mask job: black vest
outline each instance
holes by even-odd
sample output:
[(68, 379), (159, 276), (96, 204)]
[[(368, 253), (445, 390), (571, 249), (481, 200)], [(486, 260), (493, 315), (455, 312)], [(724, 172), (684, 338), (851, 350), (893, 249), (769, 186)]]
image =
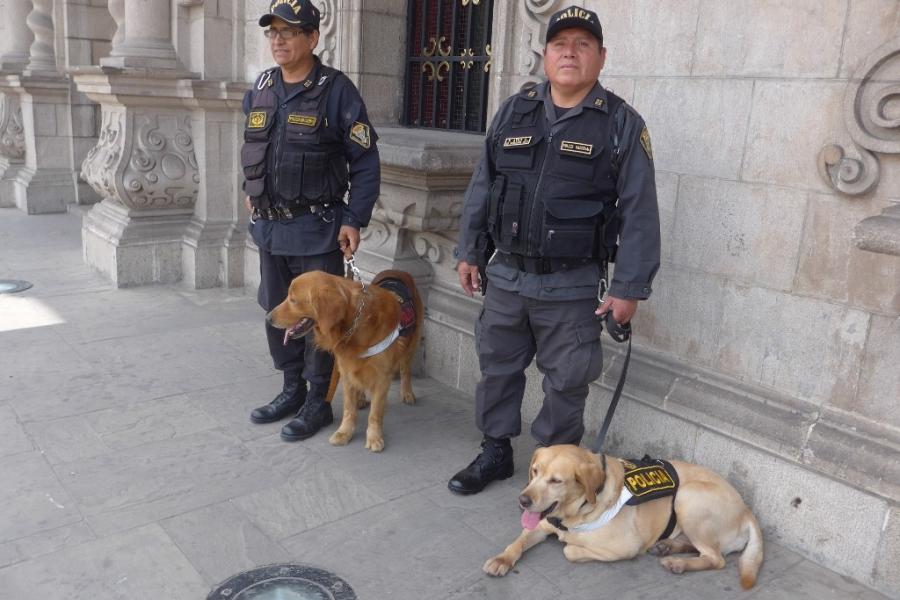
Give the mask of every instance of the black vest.
[(612, 162), (611, 132), (615, 112), (624, 101), (608, 91), (608, 113), (584, 106), (578, 115), (562, 121), (557, 131), (551, 134), (550, 125), (545, 117), (543, 100), (526, 91), (515, 97), (509, 117), (497, 126), (497, 144), (494, 151), (497, 174), (492, 184), (488, 223), (495, 246), (501, 251), (533, 257), (554, 258), (595, 258), (607, 260), (618, 231), (608, 231), (605, 226), (612, 223), (617, 199), (615, 171)]
[(290, 208), (328, 203), (341, 200), (348, 188), (348, 166), (343, 150), (342, 139), (336, 123), (327, 123), (326, 107), (330, 90), (339, 71), (320, 65), (316, 81), (311, 80), (310, 88), (288, 100), (286, 107), (279, 108), (278, 99), (273, 90), (272, 70), (264, 72), (256, 81), (251, 91), (251, 105), (245, 126), (241, 160), (246, 181), (244, 189), (255, 208), (264, 209), (277, 206)]

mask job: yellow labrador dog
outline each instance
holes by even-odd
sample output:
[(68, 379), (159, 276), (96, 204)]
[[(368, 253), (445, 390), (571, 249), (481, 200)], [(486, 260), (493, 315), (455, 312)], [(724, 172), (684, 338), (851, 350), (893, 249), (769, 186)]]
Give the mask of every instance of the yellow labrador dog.
[[(560, 445), (536, 449), (532, 457), (528, 485), (519, 497), (522, 514), (523, 533), (500, 554), (488, 560), (482, 569), (490, 575), (504, 576), (527, 550), (554, 533), (565, 544), (564, 555), (572, 562), (624, 560), (647, 551), (662, 556), (661, 564), (672, 573), (723, 568), (725, 554), (742, 550), (738, 565), (742, 587), (747, 590), (755, 584), (763, 556), (762, 534), (756, 519), (734, 488), (720, 476), (703, 467), (680, 461), (651, 461), (635, 464), (627, 460), (599, 455), (574, 445)], [(669, 556), (680, 553), (694, 553), (689, 557)]]

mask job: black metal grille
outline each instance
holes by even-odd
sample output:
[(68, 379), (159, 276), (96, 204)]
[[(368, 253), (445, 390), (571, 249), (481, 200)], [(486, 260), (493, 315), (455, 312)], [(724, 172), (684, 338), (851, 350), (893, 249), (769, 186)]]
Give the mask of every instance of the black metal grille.
[(408, 22), (406, 86), (403, 122), (408, 126), (462, 131), (485, 132), (489, 80), (492, 63), (491, 34), (493, 0), (408, 0)]

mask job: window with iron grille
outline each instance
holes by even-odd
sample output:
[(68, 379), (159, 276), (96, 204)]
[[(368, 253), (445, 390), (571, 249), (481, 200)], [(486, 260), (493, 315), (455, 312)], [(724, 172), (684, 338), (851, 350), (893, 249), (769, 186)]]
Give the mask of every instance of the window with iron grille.
[(492, 63), (491, 34), (493, 0), (408, 0), (408, 30), (406, 82), (403, 122), (406, 126), (475, 132), (485, 132), (489, 77)]

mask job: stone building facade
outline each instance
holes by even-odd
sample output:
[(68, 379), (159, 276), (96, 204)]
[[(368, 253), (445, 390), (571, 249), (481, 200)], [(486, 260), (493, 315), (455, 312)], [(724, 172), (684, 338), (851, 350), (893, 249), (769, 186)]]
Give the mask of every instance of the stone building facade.
[[(636, 345), (624, 401), (616, 414), (608, 446), (612, 453), (681, 457), (708, 465), (729, 477), (753, 506), (769, 536), (836, 570), (889, 592), (900, 589), (900, 198), (900, 4), (895, 0), (578, 0), (601, 15), (610, 56), (600, 79), (644, 114), (653, 139), (663, 228), (663, 267), (635, 322)], [(242, 94), (259, 70), (272, 64), (256, 21), (268, 0), (0, 0), (0, 204), (39, 214), (84, 204), (83, 258), (119, 286), (178, 282), (194, 288), (253, 286), (258, 279), (257, 254), (246, 236), (238, 167)], [(428, 375), (470, 393), (478, 375), (471, 330), (481, 302), (460, 294), (452, 256), (463, 193), (482, 144), (478, 133), (403, 127), (408, 71), (408, 13), (418, 0), (316, 0), (324, 12), (319, 55), (357, 82), (379, 132), (383, 172), (382, 194), (359, 255), (361, 266), (370, 274), (389, 266), (413, 272), (427, 295), (428, 319), (421, 366)], [(547, 19), (562, 0), (456, 0), (464, 10), (491, 4), (490, 50), (433, 45), (440, 56), (459, 59), (475, 51), (487, 57), (487, 117), (506, 96), (541, 77), (541, 47)], [(596, 431), (619, 373), (622, 353), (609, 342), (605, 374), (592, 387), (586, 419)], [(524, 415), (535, 416), (541, 399), (538, 372), (532, 369)]]

